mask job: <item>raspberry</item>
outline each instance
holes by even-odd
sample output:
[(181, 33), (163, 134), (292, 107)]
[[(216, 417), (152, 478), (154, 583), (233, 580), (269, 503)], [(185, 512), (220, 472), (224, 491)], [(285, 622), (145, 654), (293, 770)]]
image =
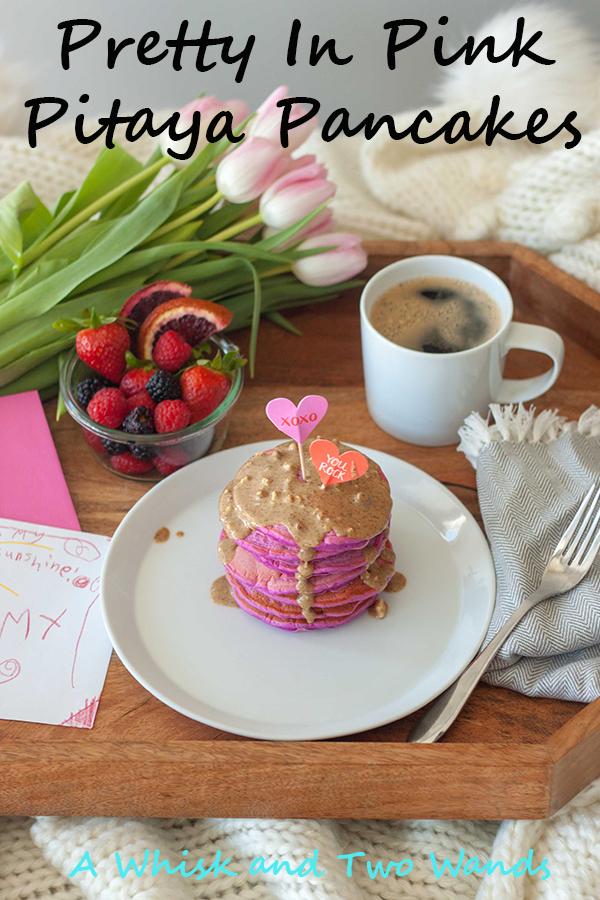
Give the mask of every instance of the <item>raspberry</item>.
[(166, 400), (159, 403), (156, 408), (154, 415), (154, 422), (157, 433), (167, 433), (177, 431), (186, 428), (190, 421), (191, 415), (190, 411), (186, 405), (182, 400)]
[(147, 407), (139, 406), (127, 414), (122, 424), (122, 430), (128, 433), (141, 435), (144, 434), (152, 434), (155, 432), (153, 411)]
[(145, 389), (148, 381), (155, 370), (146, 371), (142, 368), (128, 370), (121, 380), (119, 387), (124, 395), (128, 398)]
[(101, 376), (89, 376), (78, 383), (77, 388), (77, 398), (80, 404), (83, 408), (87, 408), (93, 396), (102, 388), (109, 386), (109, 382)]
[(154, 411), (156, 407), (156, 403), (150, 396), (145, 389), (127, 397), (127, 403), (130, 411), (135, 409), (137, 407), (142, 406)]
[(174, 465), (163, 459), (157, 458), (154, 463), (155, 467), (158, 472), (164, 476), (168, 476), (183, 466)]
[(127, 401), (118, 388), (101, 388), (92, 398), (87, 408), (87, 412), (91, 419), (97, 423), (112, 428), (119, 428), (128, 412)]
[(171, 399), (181, 399), (181, 388), (179, 383), (170, 373), (163, 371), (155, 371), (147, 382), (146, 389), (152, 398), (158, 403), (164, 400)]
[(119, 442), (113, 440), (107, 439), (102, 439), (102, 444), (105, 451), (111, 456), (116, 455), (122, 454), (127, 452), (129, 448), (128, 444)]
[(91, 449), (100, 454), (105, 454), (105, 449), (101, 437), (93, 432), (85, 428), (82, 428), (83, 437)]
[(167, 330), (160, 335), (154, 347), (153, 354), (153, 360), (159, 368), (171, 373), (175, 373), (188, 361), (192, 354), (192, 348), (190, 345), (180, 333), (174, 330)]
[(118, 455), (114, 455), (110, 457), (111, 466), (117, 471), (124, 474), (142, 474), (150, 471), (153, 467), (153, 462), (137, 459), (128, 453)]

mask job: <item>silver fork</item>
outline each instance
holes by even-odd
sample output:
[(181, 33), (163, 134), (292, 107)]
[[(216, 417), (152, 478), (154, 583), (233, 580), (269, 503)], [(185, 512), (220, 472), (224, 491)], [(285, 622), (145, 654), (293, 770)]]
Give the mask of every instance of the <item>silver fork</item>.
[(588, 491), (569, 526), (560, 540), (543, 574), (540, 586), (517, 609), (485, 648), (412, 728), (406, 742), (432, 743), (438, 740), (454, 722), (495, 655), (518, 624), (531, 609), (543, 600), (562, 594), (577, 585), (588, 572), (600, 548), (600, 491), (595, 484)]

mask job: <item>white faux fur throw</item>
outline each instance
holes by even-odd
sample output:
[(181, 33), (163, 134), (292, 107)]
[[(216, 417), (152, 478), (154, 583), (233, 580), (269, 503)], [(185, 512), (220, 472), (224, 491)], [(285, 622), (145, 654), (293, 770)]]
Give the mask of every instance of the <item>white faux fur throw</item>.
[[(564, 137), (536, 147), (524, 139), (512, 142), (497, 138), (489, 148), (482, 139), (448, 145), (441, 137), (429, 144), (417, 145), (410, 140), (392, 141), (384, 127), (370, 142), (358, 137), (324, 143), (314, 135), (308, 145), (331, 169), (339, 188), (333, 206), (340, 224), (371, 238), (438, 238), (458, 240), (496, 239), (520, 243), (548, 256), (558, 266), (600, 291), (600, 78), (599, 47), (576, 21), (574, 14), (557, 7), (539, 6), (511, 7), (480, 28), (475, 41), (493, 33), (500, 48), (510, 46), (518, 16), (525, 16), (527, 36), (541, 29), (543, 36), (535, 47), (541, 54), (557, 60), (554, 66), (542, 66), (524, 60), (515, 68), (508, 61), (491, 65), (482, 53), (471, 67), (457, 63), (447, 68), (437, 94), (442, 104), (428, 107), (434, 119), (431, 132), (457, 111), (466, 109), (476, 123), (487, 113), (493, 94), (501, 95), (502, 109), (515, 111), (515, 132), (537, 107), (547, 107), (551, 121), (560, 122), (567, 111), (577, 110), (576, 124), (584, 136), (576, 148), (564, 149)], [(416, 109), (395, 116), (396, 129), (404, 130), (413, 122)]]

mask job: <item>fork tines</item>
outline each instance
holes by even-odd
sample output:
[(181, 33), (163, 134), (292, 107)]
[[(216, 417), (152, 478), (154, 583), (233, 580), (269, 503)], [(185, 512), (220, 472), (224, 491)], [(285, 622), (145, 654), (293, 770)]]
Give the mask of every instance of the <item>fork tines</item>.
[(567, 565), (576, 566), (589, 566), (600, 549), (600, 488), (596, 485), (592, 485), (586, 494), (570, 525), (557, 546), (556, 553), (560, 554)]

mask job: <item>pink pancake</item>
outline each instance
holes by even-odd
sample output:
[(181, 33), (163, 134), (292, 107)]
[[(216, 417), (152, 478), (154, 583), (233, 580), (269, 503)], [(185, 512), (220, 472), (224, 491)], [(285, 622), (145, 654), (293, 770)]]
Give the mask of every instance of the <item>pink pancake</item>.
[(359, 615), (375, 602), (377, 594), (354, 604), (349, 604), (339, 616), (318, 616), (313, 623), (309, 624), (302, 615), (297, 616), (281, 616), (272, 607), (260, 608), (249, 601), (245, 591), (230, 581), (234, 597), (241, 609), (268, 624), (289, 631), (297, 631), (312, 630), (318, 628), (334, 627), (350, 621)]
[(240, 607), (269, 624), (289, 630), (308, 630), (318, 627), (332, 627), (346, 622), (375, 602), (380, 592), (367, 586), (360, 577), (356, 577), (340, 590), (331, 590), (316, 594), (314, 604), (312, 608), (316, 615), (315, 621), (310, 624), (305, 619), (297, 602), (286, 602), (288, 597), (258, 590), (241, 581), (227, 568), (227, 576), (234, 598)]
[[(296, 576), (289, 573), (289, 570), (282, 571), (269, 566), (238, 544), (232, 558), (224, 568), (244, 585), (262, 592), (277, 599), (278, 595), (296, 595), (298, 590)], [(330, 591), (339, 590), (365, 571), (367, 564), (361, 551), (359, 561), (351, 560), (344, 566), (331, 571), (322, 573), (317, 570), (310, 578), (315, 594)]]
[[(379, 553), (388, 535), (387, 528), (369, 541), (356, 541), (346, 549), (339, 549), (335, 552), (329, 550), (326, 555), (319, 555), (320, 545), (313, 561), (314, 570), (315, 574), (322, 573), (327, 574), (353, 567), (357, 569), (364, 565), (364, 551), (366, 547), (373, 547)], [(267, 566), (294, 576), (300, 561), (297, 544), (293, 551), (281, 551), (280, 547), (258, 544), (252, 541), (253, 534), (246, 539), (236, 540), (239, 547), (249, 552)], [(221, 535), (222, 539), (228, 537), (224, 530)]]
[[(281, 524), (268, 529), (256, 528), (244, 541), (267, 553), (271, 552), (277, 555), (288, 555), (292, 558), (298, 558), (298, 546), (286, 527)], [(376, 539), (366, 540), (351, 539), (343, 536), (339, 536), (331, 530), (316, 548), (316, 559), (337, 554), (346, 550), (353, 550), (362, 549)]]

